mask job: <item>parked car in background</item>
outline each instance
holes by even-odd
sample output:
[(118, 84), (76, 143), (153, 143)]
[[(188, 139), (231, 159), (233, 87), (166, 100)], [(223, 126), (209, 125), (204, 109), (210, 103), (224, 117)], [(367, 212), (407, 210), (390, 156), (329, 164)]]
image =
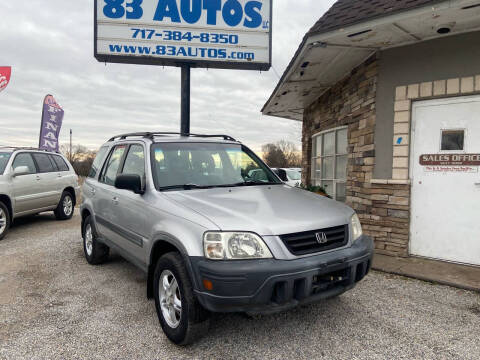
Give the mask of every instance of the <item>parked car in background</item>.
[(358, 216), (345, 204), (284, 184), (261, 159), (245, 146), (228, 136), (202, 135), (177, 135), (165, 133), (136, 133), (114, 137), (100, 148), (89, 175), (83, 186), (84, 199), (81, 207), (83, 246), (86, 259), (92, 265), (104, 263), (112, 248), (147, 273), (147, 295), (154, 298), (159, 321), (167, 337), (176, 344), (188, 344), (206, 332), (210, 312), (272, 313), (335, 296), (353, 288), (370, 270), (373, 248), (373, 241), (363, 234)]
[(0, 147), (0, 239), (5, 237), (13, 220), (18, 217), (53, 210), (57, 219), (62, 220), (70, 219), (73, 215), (76, 202), (79, 192), (78, 178), (68, 160), (60, 154), (28, 148)]
[(302, 169), (298, 168), (272, 168), (272, 169), (277, 176), (285, 183), (291, 186), (295, 186), (296, 187), (300, 186), (301, 182)]

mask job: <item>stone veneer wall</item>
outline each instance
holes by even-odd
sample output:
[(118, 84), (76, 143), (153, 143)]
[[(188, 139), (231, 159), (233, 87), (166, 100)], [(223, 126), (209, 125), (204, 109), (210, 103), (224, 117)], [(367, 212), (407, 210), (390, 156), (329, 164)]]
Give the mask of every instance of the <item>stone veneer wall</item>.
[(374, 137), (376, 118), (376, 109), (375, 104), (378, 73), (378, 65), (376, 54), (361, 65), (352, 71), (350, 75), (337, 84), (306, 109), (304, 116), (303, 137), (303, 183), (311, 183), (312, 136), (322, 131), (342, 126), (348, 126), (349, 159), (347, 173), (347, 204), (357, 211), (362, 223), (364, 232), (375, 240), (376, 252), (389, 255), (408, 256), (409, 220), (410, 186), (407, 180), (378, 180), (372, 179), (373, 169), (375, 162), (375, 152)]

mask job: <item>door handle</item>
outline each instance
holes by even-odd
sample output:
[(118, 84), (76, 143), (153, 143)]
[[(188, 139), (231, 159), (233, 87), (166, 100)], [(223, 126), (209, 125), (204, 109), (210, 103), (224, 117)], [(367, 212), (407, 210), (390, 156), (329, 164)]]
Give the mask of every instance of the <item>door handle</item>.
[(38, 175), (36, 175), (36, 179), (37, 181), (41, 180), (41, 177)]
[(480, 186), (480, 182), (476, 182), (474, 183), (476, 186)]
[(112, 201), (113, 201), (115, 205), (118, 205), (119, 201), (118, 197), (113, 197)]
[(61, 178), (62, 176), (62, 174), (57, 174), (57, 177)]

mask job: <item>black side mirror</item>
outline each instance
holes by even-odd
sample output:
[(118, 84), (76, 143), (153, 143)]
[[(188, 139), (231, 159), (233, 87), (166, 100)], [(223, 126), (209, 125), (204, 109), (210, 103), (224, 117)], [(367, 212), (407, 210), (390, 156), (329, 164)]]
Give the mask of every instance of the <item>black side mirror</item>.
[(142, 185), (141, 177), (137, 174), (121, 174), (116, 177), (115, 183), (115, 187), (119, 189), (129, 190), (134, 192), (136, 194), (144, 194), (144, 191)]
[(287, 174), (285, 170), (281, 169), (280, 169), (278, 174), (281, 180), (285, 182), (289, 181), (288, 180)]

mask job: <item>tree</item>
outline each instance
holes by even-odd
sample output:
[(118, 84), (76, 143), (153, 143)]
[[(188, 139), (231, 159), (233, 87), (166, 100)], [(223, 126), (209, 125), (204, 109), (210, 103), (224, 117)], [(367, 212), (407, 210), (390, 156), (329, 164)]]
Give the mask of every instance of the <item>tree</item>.
[(79, 144), (72, 146), (72, 152), (70, 155), (70, 149), (69, 145), (64, 144), (60, 146), (60, 152), (69, 160), (73, 167), (77, 175), (87, 177), (93, 162), (97, 152), (89, 150), (87, 147)]
[(275, 143), (266, 144), (262, 146), (263, 158), (266, 163), (271, 167), (280, 168), (301, 167), (301, 156), (294, 143), (282, 140)]

